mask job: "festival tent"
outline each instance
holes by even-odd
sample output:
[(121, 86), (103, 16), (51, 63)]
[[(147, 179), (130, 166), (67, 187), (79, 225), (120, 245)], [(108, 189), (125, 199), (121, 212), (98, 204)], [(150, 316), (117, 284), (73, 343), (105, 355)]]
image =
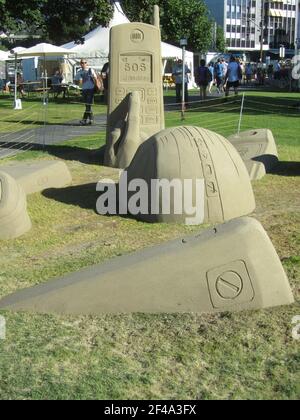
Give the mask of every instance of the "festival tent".
[[(6, 79), (6, 61), (8, 57), (8, 53), (0, 50), (0, 80), (2, 80)], [(3, 81), (2, 83), (1, 81), (1, 89), (2, 87)]]
[(32, 57), (38, 57), (43, 60), (39, 60), (38, 65), (38, 72), (37, 70), (38, 77), (42, 77), (53, 76), (58, 66), (58, 61), (64, 61), (65, 57), (67, 57), (74, 54), (70, 50), (50, 44), (45, 43), (41, 43), (26, 50), (18, 54), (18, 57), (23, 58)]
[(18, 57), (24, 58), (29, 57), (39, 57), (43, 59), (42, 63), (42, 67), (41, 78), (43, 80), (44, 98), (44, 103), (46, 100), (48, 82), (48, 79), (51, 79), (51, 76), (53, 76), (54, 72), (49, 73), (47, 66), (47, 57), (54, 57), (55, 59), (58, 57), (66, 57), (73, 54), (71, 51), (51, 44), (46, 43), (42, 43), (27, 49), (25, 51), (18, 54)]
[[(79, 60), (82, 58), (88, 59), (90, 66), (96, 69), (100, 70), (108, 60), (109, 54), (109, 34), (111, 28), (117, 25), (128, 23), (130, 22), (126, 15), (124, 13), (119, 2), (117, 0), (114, 4), (114, 15), (107, 28), (101, 26), (88, 33), (84, 38), (84, 44), (78, 44), (75, 42), (69, 42), (61, 47), (68, 49), (74, 53), (73, 57)], [(182, 49), (163, 42), (162, 43), (163, 68), (165, 72), (168, 60), (175, 60), (182, 57)], [(194, 62), (194, 56), (192, 52), (186, 51), (186, 61), (193, 74)], [(192, 76), (191, 87), (194, 85), (194, 79)]]
[(1, 51), (0, 49), (0, 61), (6, 61), (8, 57), (9, 53), (4, 51)]

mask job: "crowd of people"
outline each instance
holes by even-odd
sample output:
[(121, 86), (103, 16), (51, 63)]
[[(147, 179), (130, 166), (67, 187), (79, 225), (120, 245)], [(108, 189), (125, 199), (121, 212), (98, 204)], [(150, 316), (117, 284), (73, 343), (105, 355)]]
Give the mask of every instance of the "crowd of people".
[[(221, 57), (215, 62), (211, 62), (207, 65), (205, 60), (201, 60), (199, 68), (196, 71), (196, 82), (200, 90), (200, 98), (205, 99), (213, 93), (213, 88), (215, 85), (217, 94), (228, 96), (232, 88), (237, 96), (239, 86), (243, 84), (247, 86), (254, 83), (254, 82), (261, 86), (265, 85), (267, 79), (270, 85), (272, 81), (288, 79), (290, 70), (288, 66), (280, 61), (278, 61), (274, 64), (267, 65), (260, 60), (256, 63), (249, 62), (245, 63), (238, 58), (232, 55), (228, 62), (225, 58)], [(182, 73), (182, 60), (178, 60), (173, 69), (173, 77), (176, 87), (176, 98), (177, 102), (181, 102), (182, 98), (182, 88), (183, 84)], [(186, 65), (185, 74), (185, 79), (186, 93), (185, 98), (188, 98), (188, 81), (191, 71)]]
[(200, 61), (200, 66), (196, 75), (196, 82), (200, 89), (200, 95), (201, 99), (206, 99), (208, 93), (212, 93), (213, 86), (216, 86), (217, 94), (222, 95), (224, 92), (227, 97), (231, 89), (234, 89), (235, 94), (237, 95), (239, 86), (243, 78), (243, 69), (239, 60), (232, 55), (228, 63), (224, 58), (219, 58), (216, 63), (211, 62), (207, 67), (205, 59)]

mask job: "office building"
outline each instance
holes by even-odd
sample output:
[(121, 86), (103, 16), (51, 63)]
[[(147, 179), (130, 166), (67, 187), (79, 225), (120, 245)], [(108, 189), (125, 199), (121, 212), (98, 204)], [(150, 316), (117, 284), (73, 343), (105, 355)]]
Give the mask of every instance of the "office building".
[(299, 0), (280, 0), (274, 1), (265, 1), (264, 35), (264, 39), (271, 51), (276, 50), (283, 46), (288, 50), (294, 50), (297, 37), (299, 4)]
[[(263, 48), (266, 52), (270, 50), (276, 53), (283, 44), (289, 50), (294, 48), (297, 37), (297, 32), (299, 8), (299, 0), (275, 0), (271, 1), (261, 0), (204, 0), (212, 16), (221, 27), (223, 27), (227, 45), (228, 51), (259, 51)], [(262, 43), (262, 25), (264, 35)]]
[(223, 27), (228, 50), (233, 51), (256, 51), (260, 50), (261, 46), (260, 40), (261, 36), (262, 5), (261, 0), (205, 0), (213, 18), (216, 20), (217, 24)]

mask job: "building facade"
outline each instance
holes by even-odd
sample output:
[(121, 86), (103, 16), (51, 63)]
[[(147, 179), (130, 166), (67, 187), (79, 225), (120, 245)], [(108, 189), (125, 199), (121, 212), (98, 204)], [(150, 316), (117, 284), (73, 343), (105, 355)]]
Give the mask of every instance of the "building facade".
[[(299, 22), (299, 0), (275, 0), (271, 1), (261, 0), (204, 0), (212, 16), (221, 27), (223, 27), (227, 45), (228, 51), (259, 51), (279, 50), (280, 46), (284, 45), (287, 49), (293, 49), (297, 38), (297, 29)], [(262, 37), (262, 31), (264, 36)]]
[(262, 4), (261, 0), (205, 0), (205, 1), (212, 16), (222, 28), (223, 26), (227, 47), (230, 51), (240, 50), (247, 51), (258, 51), (261, 47), (261, 31), (262, 9)]
[(294, 50), (297, 39), (299, 4), (299, 0), (274, 0), (264, 2), (265, 11), (264, 16), (264, 38), (270, 49), (271, 50), (277, 50), (282, 46), (289, 50)]

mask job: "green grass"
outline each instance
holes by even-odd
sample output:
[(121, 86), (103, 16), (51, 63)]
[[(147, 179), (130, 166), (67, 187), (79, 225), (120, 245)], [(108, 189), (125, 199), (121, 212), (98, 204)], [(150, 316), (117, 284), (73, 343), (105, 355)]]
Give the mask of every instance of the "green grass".
[[(75, 96), (65, 100), (59, 98), (55, 102), (51, 97), (47, 108), (43, 104), (41, 98), (27, 98), (22, 101), (22, 110), (17, 111), (13, 109), (13, 98), (6, 95), (4, 96), (0, 96), (0, 133), (15, 132), (27, 129), (31, 129), (43, 125), (45, 117), (48, 124), (59, 124), (68, 121), (81, 119), (83, 112), (83, 105), (79, 96)], [(96, 105), (98, 113), (106, 113), (106, 107), (100, 103), (100, 97), (96, 95)]]
[[(258, 207), (254, 216), (263, 223), (275, 246), (290, 280), (297, 303), (288, 307), (235, 314), (203, 315), (134, 315), (87, 317), (51, 316), (1, 312), (7, 320), (7, 339), (0, 342), (0, 399), (176, 399), (300, 399), (299, 343), (292, 338), (292, 317), (300, 315), (299, 298), (300, 262), (300, 186), (295, 168), (300, 159), (299, 117), (295, 108), (287, 108), (299, 100), (299, 95), (255, 93), (247, 94), (246, 108), (242, 129), (266, 127), (274, 131), (283, 163), (281, 175), (269, 175), (261, 181), (253, 183)], [(73, 188), (59, 191), (54, 196), (46, 193), (28, 196), (28, 206), (33, 225), (32, 231), (17, 240), (0, 242), (0, 297), (16, 291), (112, 258), (139, 249), (203, 229), (178, 225), (150, 225), (117, 217), (109, 218), (98, 216), (93, 210), (95, 194), (90, 184), (102, 177), (116, 177), (116, 171), (97, 165), (96, 151), (104, 142), (104, 133), (46, 148), (46, 152), (30, 151), (8, 160), (64, 158), (73, 175)], [(230, 134), (236, 131), (239, 114), (237, 105), (233, 111), (226, 112), (227, 105), (220, 105), (221, 114), (196, 105), (187, 111), (185, 124), (217, 128), (219, 132)], [(73, 118), (75, 105), (58, 104), (56, 108), (57, 118), (68, 120)], [(166, 126), (182, 125), (179, 110), (166, 114)], [(259, 102), (251, 105), (247, 98)], [(0, 119), (5, 118), (3, 107)], [(82, 163), (82, 158), (90, 164)]]

